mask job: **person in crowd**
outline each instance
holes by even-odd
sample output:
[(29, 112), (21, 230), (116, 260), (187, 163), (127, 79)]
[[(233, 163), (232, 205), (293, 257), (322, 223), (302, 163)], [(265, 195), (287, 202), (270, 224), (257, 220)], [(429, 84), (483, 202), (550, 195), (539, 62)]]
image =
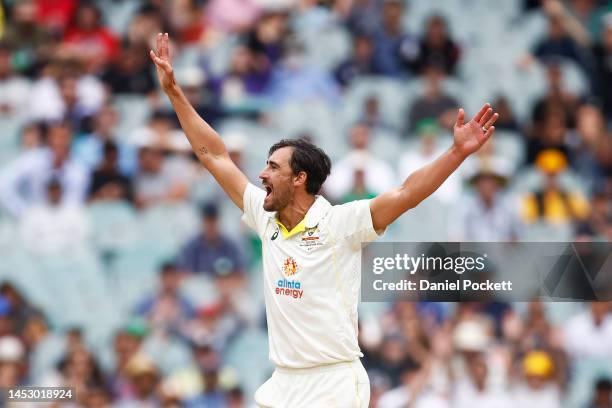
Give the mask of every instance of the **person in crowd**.
[(119, 399), (115, 405), (120, 408), (129, 408), (152, 407), (160, 406), (160, 402), (159, 387), (161, 379), (161, 374), (154, 361), (146, 355), (141, 353), (133, 356), (126, 365), (126, 371), (131, 389), (130, 395)]
[[(400, 178), (407, 177), (413, 172), (435, 159), (445, 148), (439, 140), (442, 132), (436, 120), (432, 118), (420, 119), (416, 126), (415, 133), (419, 139), (419, 145), (412, 149), (408, 150), (401, 155), (398, 161), (398, 169)], [(445, 203), (450, 203), (457, 199), (461, 192), (461, 170), (456, 174), (452, 174), (447, 181), (430, 197)]]
[(131, 94), (150, 95), (156, 90), (156, 86), (153, 75), (148, 66), (146, 59), (146, 49), (140, 44), (125, 44), (118, 52), (118, 57), (115, 63), (108, 65), (101, 77), (102, 81), (110, 90), (114, 94)]
[(562, 225), (586, 219), (589, 213), (590, 206), (584, 195), (580, 191), (567, 190), (560, 179), (560, 175), (568, 166), (567, 160), (564, 154), (554, 149), (548, 149), (541, 152), (536, 158), (535, 163), (537, 168), (544, 178), (543, 186), (532, 193), (526, 195), (522, 203), (521, 214), (524, 221), (530, 224), (540, 221), (550, 225)]
[(0, 117), (14, 116), (18, 118), (25, 116), (26, 109), (31, 85), (29, 81), (14, 71), (12, 61), (14, 57), (13, 52), (6, 43), (0, 42)]
[(119, 166), (119, 149), (115, 143), (111, 141), (105, 141), (103, 148), (103, 157), (101, 162), (91, 175), (91, 182), (88, 195), (90, 202), (99, 201), (123, 201), (132, 202), (133, 198), (132, 183), (129, 177), (120, 171)]
[(501, 159), (499, 158), (489, 163), (483, 162), (470, 178), (470, 182), (474, 188), (476, 195), (469, 198), (459, 209), (459, 214), (452, 218), (450, 236), (452, 240), (461, 241), (502, 242), (510, 242), (519, 240), (521, 233), (521, 223), (518, 212), (513, 209), (517, 207), (504, 193), (504, 189), (507, 184), (511, 169), (509, 165)]
[(405, 9), (404, 3), (398, 0), (385, 0), (382, 6), (381, 19), (382, 21), (380, 26), (372, 36), (374, 45), (374, 63), (375, 69), (379, 74), (392, 77), (398, 77), (408, 75), (408, 65), (417, 57), (419, 50), (418, 38), (414, 35), (405, 31), (403, 25), (403, 21)]
[(612, 315), (609, 302), (592, 302), (589, 308), (566, 322), (563, 328), (564, 336), (564, 347), (569, 356), (574, 359), (597, 358), (612, 358)]
[(152, 327), (159, 329), (170, 331), (174, 330), (195, 316), (195, 309), (189, 300), (180, 294), (181, 274), (175, 265), (171, 263), (166, 263), (160, 267), (159, 288), (159, 292), (148, 295), (141, 301), (140, 301), (135, 310), (136, 315), (147, 319)]
[(433, 63), (443, 67), (446, 74), (451, 75), (455, 73), (455, 68), (458, 62), (460, 54), (459, 48), (450, 36), (445, 19), (440, 15), (434, 15), (429, 18), (426, 25), (424, 37), (420, 41), (418, 56), (412, 64), (414, 70), (419, 73), (429, 65)]
[(41, 205), (46, 201), (48, 184), (53, 178), (59, 182), (62, 190), (62, 202), (66, 204), (77, 205), (84, 202), (89, 182), (88, 174), (82, 166), (70, 157), (70, 146), (72, 139), (72, 131), (67, 123), (57, 123), (50, 126), (46, 133), (47, 144), (44, 148), (25, 152), (0, 170), (0, 202), (6, 211), (14, 217), (19, 217), (29, 208), (35, 205)]
[(70, 203), (65, 200), (65, 193), (59, 180), (52, 179), (47, 186), (47, 203), (33, 206), (25, 211), (20, 223), (20, 233), (25, 249), (34, 254), (41, 255), (66, 252), (83, 245), (89, 237), (90, 227), (85, 209), (80, 204)]
[(353, 39), (352, 55), (338, 66), (335, 71), (335, 78), (341, 86), (346, 87), (350, 85), (353, 80), (360, 77), (376, 74), (373, 43), (371, 38), (365, 35), (356, 35)]
[(611, 93), (606, 91), (612, 87), (612, 65), (609, 61), (612, 56), (612, 13), (608, 13), (603, 17), (604, 27), (602, 32), (600, 41), (595, 44), (593, 48), (593, 52), (595, 63), (596, 75), (593, 76), (593, 91), (602, 102), (605, 115), (608, 121), (612, 119), (612, 97)]
[(180, 251), (178, 263), (179, 269), (193, 273), (199, 273), (211, 276), (219, 275), (242, 274), (244, 271), (244, 264), (241, 253), (236, 243), (225, 236), (221, 229), (219, 217), (219, 209), (217, 205), (213, 203), (208, 203), (203, 207), (201, 212), (202, 216), (201, 233), (187, 242)]
[(555, 372), (556, 368), (553, 360), (547, 352), (538, 350), (534, 350), (527, 353), (523, 358), (521, 362), (521, 380), (511, 391), (511, 405), (529, 408), (560, 408), (562, 405), (562, 391), (555, 379)]
[(446, 94), (442, 88), (442, 83), (445, 74), (444, 67), (440, 66), (437, 62), (433, 62), (423, 68), (423, 76), (425, 83), (425, 88), (422, 95), (418, 96), (413, 102), (408, 112), (406, 128), (408, 132), (414, 131), (420, 120), (428, 118), (434, 118), (438, 121), (439, 125), (445, 129), (451, 129), (453, 122), (453, 116), (458, 106), (458, 102), (453, 97)]
[(102, 23), (102, 13), (95, 3), (87, 1), (79, 4), (77, 10), (75, 11), (73, 24), (67, 28), (60, 51), (83, 61), (89, 73), (98, 71), (107, 64), (117, 58), (119, 51), (119, 41), (111, 31)]
[(608, 408), (612, 407), (612, 383), (609, 378), (602, 377), (596, 381), (595, 385), (592, 399), (587, 406), (587, 408)]
[(364, 188), (368, 195), (375, 194), (379, 194), (388, 189), (395, 182), (395, 174), (392, 168), (388, 164), (374, 156), (369, 149), (371, 134), (371, 129), (365, 124), (358, 123), (351, 128), (350, 132), (350, 141), (352, 149), (349, 153), (334, 166), (330, 176), (326, 182), (324, 188), (327, 194), (333, 199), (338, 201), (350, 193), (355, 184), (355, 178), (356, 172), (363, 172)]

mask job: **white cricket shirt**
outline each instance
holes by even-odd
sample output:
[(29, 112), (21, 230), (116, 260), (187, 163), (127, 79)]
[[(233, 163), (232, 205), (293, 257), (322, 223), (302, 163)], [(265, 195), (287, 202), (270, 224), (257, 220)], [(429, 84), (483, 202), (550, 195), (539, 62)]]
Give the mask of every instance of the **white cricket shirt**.
[(354, 201), (346, 204), (333, 206), (323, 197), (318, 196), (301, 223), (289, 231), (277, 220), (275, 212), (267, 212), (262, 208), (266, 192), (249, 183), (245, 190), (243, 200), (244, 212), (242, 220), (257, 232), (262, 242), (265, 304), (267, 317), (270, 359), (279, 367), (304, 368), (353, 360), (363, 355), (358, 346), (358, 325), (357, 312), (360, 288), (360, 277), (361, 243), (371, 241), (379, 236), (373, 227), (368, 200)]

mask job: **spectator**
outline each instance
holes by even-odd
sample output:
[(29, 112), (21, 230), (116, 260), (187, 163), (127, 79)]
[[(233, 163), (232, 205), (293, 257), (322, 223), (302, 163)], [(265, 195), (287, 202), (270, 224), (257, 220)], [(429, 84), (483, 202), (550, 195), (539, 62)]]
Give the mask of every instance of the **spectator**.
[(118, 164), (119, 150), (116, 144), (111, 141), (107, 141), (104, 145), (103, 162), (93, 171), (91, 184), (89, 192), (89, 201), (126, 201), (131, 202), (133, 199), (132, 185), (130, 179), (119, 171)]
[(377, 158), (369, 151), (370, 135), (371, 129), (363, 124), (358, 124), (353, 126), (350, 132), (350, 139), (352, 150), (346, 157), (341, 160), (332, 168), (332, 172), (325, 184), (324, 188), (326, 193), (334, 200), (339, 201), (348, 194), (355, 185), (355, 173), (360, 171), (363, 172), (364, 188), (368, 196), (373, 194), (377, 195), (391, 188), (395, 182), (395, 175), (391, 167), (383, 161)]
[(153, 361), (147, 356), (143, 354), (136, 354), (131, 358), (126, 367), (126, 372), (128, 376), (133, 392), (129, 397), (122, 398), (117, 401), (117, 407), (122, 408), (128, 408), (151, 407), (160, 406), (160, 402), (157, 393), (161, 377), (161, 374)]
[(449, 408), (450, 406), (445, 399), (437, 395), (426, 387), (429, 375), (427, 367), (422, 367), (414, 363), (407, 362), (402, 365), (401, 372), (401, 384), (397, 387), (390, 390), (381, 396), (377, 406), (380, 408), (399, 408), (408, 406), (416, 408)]
[(0, 173), (0, 201), (7, 211), (14, 217), (19, 217), (30, 207), (43, 204), (47, 196), (47, 188), (50, 180), (57, 179), (61, 187), (63, 204), (70, 205), (78, 205), (84, 201), (87, 187), (89, 181), (85, 170), (70, 157), (71, 130), (65, 122), (50, 126), (47, 132), (47, 147), (42, 149), (24, 153), (3, 169)]
[(559, 57), (566, 58), (575, 62), (588, 72), (589, 62), (583, 47), (588, 46), (590, 41), (588, 35), (580, 25), (575, 23), (566, 12), (563, 5), (557, 0), (553, 0), (543, 3), (549, 5), (548, 10), (549, 15), (548, 20), (548, 32), (546, 37), (536, 45), (534, 52), (535, 56), (541, 60), (545, 60), (552, 57)]
[(102, 81), (109, 87), (112, 93), (117, 94), (130, 94), (151, 95), (157, 88), (152, 72), (149, 66), (145, 48), (139, 44), (128, 44), (123, 46), (118, 53), (119, 57), (111, 65), (110, 63), (102, 76)]
[(6, 44), (0, 43), (0, 117), (13, 116), (18, 118), (24, 116), (25, 109), (27, 105), (30, 88), (30, 82), (15, 72), (12, 66), (13, 53)]
[(590, 306), (590, 310), (586, 310), (570, 319), (564, 326), (564, 347), (569, 356), (577, 361), (588, 358), (601, 359), (612, 358), (612, 316), (609, 302), (593, 302)]
[(518, 120), (512, 109), (511, 105), (506, 96), (498, 96), (493, 103), (493, 105), (499, 114), (499, 118), (495, 125), (496, 129), (500, 131), (505, 130), (507, 131), (520, 132), (521, 130)]
[(522, 360), (522, 373), (524, 377), (524, 382), (516, 386), (512, 391), (512, 405), (527, 408), (560, 408), (562, 395), (559, 387), (554, 381), (555, 366), (553, 361), (549, 354), (543, 351), (530, 351)]
[(418, 40), (414, 35), (405, 32), (402, 26), (402, 21), (404, 17), (404, 4), (398, 0), (385, 0), (383, 4), (382, 13), (382, 22), (381, 27), (377, 30), (373, 36), (374, 48), (374, 59), (375, 71), (383, 75), (397, 77), (407, 74), (407, 66), (417, 57), (419, 48)]
[(83, 208), (79, 205), (72, 204), (64, 200), (62, 187), (59, 181), (51, 180), (47, 187), (47, 204), (31, 207), (25, 212), (21, 221), (20, 230), (24, 245), (27, 250), (35, 254), (42, 255), (68, 251), (80, 246), (87, 242), (89, 231), (89, 225), (87, 216)]
[(194, 345), (194, 358), (197, 365), (202, 391), (195, 397), (185, 402), (187, 408), (208, 407), (217, 407), (227, 406), (227, 394), (220, 388), (220, 374), (221, 364), (220, 357), (216, 350), (208, 344), (203, 343)]
[(456, 220), (450, 235), (453, 241), (507, 242), (519, 240), (521, 225), (518, 213), (514, 211), (515, 206), (504, 193), (504, 188), (507, 183), (509, 175), (509, 165), (499, 158), (491, 163), (483, 163), (470, 178), (470, 182), (476, 190), (476, 195), (470, 198), (458, 209), (459, 215), (452, 218)]
[[(247, 47), (252, 50), (259, 64), (265, 63), (271, 67), (275, 67), (280, 61), (283, 56), (284, 46), (283, 41), (287, 36), (289, 31), (287, 14), (280, 11), (271, 11), (263, 13), (259, 19), (255, 21), (254, 26), (247, 35)], [(244, 10), (244, 5), (241, 5), (241, 10), (248, 12), (248, 8)], [(222, 0), (227, 2), (229, 0)]]
[(305, 51), (303, 45), (299, 44), (291, 44), (278, 67), (272, 74), (269, 92), (271, 103), (275, 105), (295, 103), (305, 103), (315, 101), (322, 101), (327, 103), (332, 106), (338, 102), (340, 97), (340, 90), (330, 74), (308, 63), (305, 59)]
[(111, 390), (114, 398), (120, 399), (129, 398), (133, 393), (133, 388), (129, 380), (130, 374), (128, 367), (130, 362), (141, 350), (142, 345), (149, 332), (148, 325), (140, 319), (131, 321), (124, 327), (116, 333), (113, 344), (114, 350), (114, 358), (110, 381)]
[(243, 273), (244, 264), (237, 245), (223, 234), (220, 228), (219, 221), (219, 210), (216, 204), (208, 203), (202, 210), (202, 232), (184, 245), (180, 252), (179, 259), (179, 268), (192, 273), (201, 273), (210, 276), (220, 275), (241, 274)]
[(355, 79), (362, 76), (372, 75), (376, 73), (375, 67), (374, 50), (372, 41), (368, 36), (362, 35), (357, 35), (353, 40), (353, 53), (348, 59), (344, 61), (336, 68), (335, 75), (336, 79), (341, 86), (346, 87)]
[(267, 90), (270, 77), (270, 68), (269, 64), (265, 59), (257, 58), (253, 51), (244, 46), (234, 48), (228, 72), (212, 84), (218, 99), (224, 108), (232, 112), (240, 113), (243, 111), (257, 111), (261, 109), (260, 105), (262, 97)]
[(510, 400), (508, 393), (501, 387), (495, 385), (491, 380), (487, 363), (483, 355), (478, 354), (468, 360), (468, 377), (458, 379), (454, 388), (452, 398), (454, 408), (465, 408), (469, 407), (480, 408), (509, 408), (513, 406)]
[(541, 152), (536, 159), (536, 166), (545, 178), (544, 187), (525, 197), (522, 208), (523, 219), (528, 223), (539, 221), (552, 225), (563, 225), (578, 220), (583, 220), (589, 215), (589, 203), (581, 192), (566, 190), (559, 181), (559, 174), (567, 168), (567, 160), (561, 152), (552, 149)]
[(536, 131), (528, 141), (527, 148), (527, 163), (532, 164), (543, 151), (553, 149), (563, 153), (566, 160), (571, 159), (571, 152), (568, 145), (569, 133), (567, 116), (560, 110), (554, 110), (544, 117), (541, 127), (536, 128)]
[(383, 131), (392, 132), (395, 130), (393, 125), (390, 124), (383, 118), (380, 107), (379, 98), (373, 95), (366, 98), (363, 109), (362, 118), (360, 122), (364, 124), (374, 131)]
[(21, 131), (20, 139), (21, 149), (23, 152), (37, 149), (43, 146), (43, 126), (39, 124), (31, 122), (31, 123), (24, 125)]
[[(398, 168), (400, 179), (405, 179), (412, 173), (423, 166), (428, 164), (441, 155), (447, 148), (441, 145), (439, 138), (441, 132), (440, 128), (435, 119), (429, 118), (419, 120), (416, 126), (415, 132), (419, 136), (420, 142), (418, 147), (407, 151), (400, 156)], [(444, 203), (450, 203), (455, 201), (459, 196), (461, 192), (461, 169), (450, 176), (442, 186), (430, 197), (438, 200)]]
[(11, 283), (7, 281), (0, 285), (0, 294), (1, 298), (6, 300), (9, 311), (10, 309), (10, 314), (15, 326), (16, 333), (22, 333), (27, 323), (32, 317), (37, 316), (40, 312), (26, 300), (20, 291)]
[(545, 122), (548, 116), (558, 112), (564, 115), (569, 125), (572, 126), (574, 122), (574, 114), (578, 106), (578, 97), (566, 89), (562, 68), (558, 61), (552, 60), (546, 64), (547, 86), (546, 94), (542, 98), (538, 100), (534, 106), (532, 117), (535, 127)]
[(161, 267), (159, 290), (158, 292), (150, 295), (143, 299), (136, 308), (136, 315), (146, 318), (153, 328), (170, 331), (180, 326), (195, 315), (195, 309), (188, 300), (181, 295), (179, 291), (181, 282), (181, 276), (179, 271), (174, 264), (168, 263)]
[(458, 103), (454, 98), (444, 93), (442, 86), (442, 81), (444, 77), (444, 68), (437, 65), (429, 65), (423, 68), (423, 76), (425, 80), (425, 89), (423, 95), (416, 98), (412, 104), (408, 113), (406, 129), (409, 131), (414, 131), (418, 122), (423, 119), (430, 118), (436, 119), (441, 126), (446, 129), (452, 129), (455, 120)]
[(171, 123), (168, 119), (158, 116), (153, 119), (150, 127), (135, 136), (138, 147), (138, 169), (134, 178), (135, 204), (140, 208), (167, 203), (174, 203), (184, 201), (188, 193), (188, 188), (193, 176), (192, 164), (175, 151), (184, 147), (176, 145), (181, 134), (171, 131)]
[(4, 335), (0, 337), (0, 387), (11, 388), (25, 385), (26, 377), (26, 351), (20, 339), (14, 336), (8, 335)]
[(596, 68), (596, 74), (593, 78), (594, 85), (593, 88), (594, 93), (601, 99), (605, 115), (608, 121), (612, 120), (612, 97), (611, 93), (607, 91), (612, 87), (612, 66), (609, 62), (612, 55), (612, 13), (607, 13), (604, 18), (604, 27), (600, 41), (594, 47), (593, 51)]
[(118, 40), (112, 32), (102, 24), (102, 14), (98, 7), (92, 2), (82, 2), (78, 7), (75, 13), (74, 23), (67, 29), (62, 47), (62, 51), (82, 61), (85, 65), (88, 72), (96, 72), (118, 56), (119, 46)]
[(39, 6), (37, 0), (22, 0), (24, 1), (15, 2), (10, 13), (10, 24), (7, 24), (3, 39), (9, 47), (14, 50), (16, 59), (19, 63), (16, 67), (17, 71), (29, 76), (35, 74), (35, 71), (41, 61), (50, 57), (53, 47), (48, 47), (50, 42), (49, 38), (49, 34), (42, 25), (38, 24), (37, 17), (39, 13)]
[(43, 75), (34, 82), (29, 97), (30, 106), (28, 112), (28, 118), (37, 121), (57, 121), (69, 119), (74, 131), (89, 131), (87, 120), (99, 110), (104, 102), (105, 96), (103, 84), (94, 76), (84, 74), (77, 60), (54, 59), (43, 70)]
[(82, 136), (76, 139), (73, 145), (73, 156), (85, 167), (90, 171), (95, 170), (98, 166), (102, 164), (105, 144), (111, 142), (118, 148), (119, 158), (119, 166), (122, 173), (126, 175), (130, 175), (134, 173), (136, 162), (135, 153), (132, 148), (123, 143), (116, 141), (118, 137), (116, 130), (119, 120), (119, 116), (115, 107), (107, 104), (103, 106), (93, 119), (93, 129), (91, 133)]
[[(243, 33), (256, 24), (260, 23), (265, 19), (266, 15), (260, 16), (262, 11), (257, 2), (251, 0), (247, 1), (231, 0), (212, 0), (207, 6), (205, 13), (206, 23), (214, 30), (222, 34)], [(265, 33), (269, 33), (269, 30), (261, 29)], [(240, 13), (236, 13), (235, 10), (240, 10)]]
[(584, 182), (586, 190), (592, 190), (594, 184), (604, 176), (604, 170), (597, 159), (597, 152), (601, 150), (605, 149), (606, 126), (602, 112), (598, 107), (591, 104), (583, 104), (577, 109), (576, 116), (576, 125), (575, 132), (572, 133), (568, 141), (571, 148), (573, 159), (573, 167)]
[(612, 407), (612, 383), (609, 379), (605, 378), (601, 378), (595, 383), (594, 395), (591, 401), (587, 406), (587, 408), (608, 408)]
[(446, 74), (450, 75), (454, 74), (456, 65), (459, 59), (460, 52), (458, 47), (450, 37), (446, 22), (442, 16), (438, 15), (434, 15), (429, 18), (426, 25), (424, 38), (420, 42), (420, 47), (418, 55), (413, 64), (413, 69), (417, 72), (422, 72), (428, 65), (435, 65), (443, 68)]
[(591, 206), (592, 210), (589, 218), (577, 226), (576, 233), (577, 241), (603, 241), (612, 239), (612, 202), (606, 194), (602, 191), (596, 191), (591, 198)]

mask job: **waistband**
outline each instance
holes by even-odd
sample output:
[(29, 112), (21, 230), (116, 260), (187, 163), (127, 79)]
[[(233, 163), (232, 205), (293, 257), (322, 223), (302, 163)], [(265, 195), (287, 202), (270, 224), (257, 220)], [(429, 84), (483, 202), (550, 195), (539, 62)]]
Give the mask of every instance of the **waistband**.
[(336, 363), (320, 365), (311, 367), (303, 368), (293, 368), (276, 366), (275, 371), (280, 373), (291, 374), (310, 374), (323, 372), (336, 370), (341, 369), (347, 369), (352, 367), (361, 366), (360, 359), (356, 359), (352, 361), (345, 361)]

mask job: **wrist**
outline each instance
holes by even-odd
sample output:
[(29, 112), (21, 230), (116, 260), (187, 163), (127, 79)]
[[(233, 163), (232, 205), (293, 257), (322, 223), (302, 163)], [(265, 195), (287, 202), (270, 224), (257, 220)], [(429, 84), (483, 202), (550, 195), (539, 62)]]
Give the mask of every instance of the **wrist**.
[(180, 91), (179, 87), (174, 80), (172, 83), (164, 88), (164, 91), (169, 97), (176, 96), (178, 95)]
[(469, 153), (467, 153), (462, 149), (456, 145), (454, 143), (449, 150), (449, 153), (452, 159), (460, 163), (464, 161), (469, 155)]

